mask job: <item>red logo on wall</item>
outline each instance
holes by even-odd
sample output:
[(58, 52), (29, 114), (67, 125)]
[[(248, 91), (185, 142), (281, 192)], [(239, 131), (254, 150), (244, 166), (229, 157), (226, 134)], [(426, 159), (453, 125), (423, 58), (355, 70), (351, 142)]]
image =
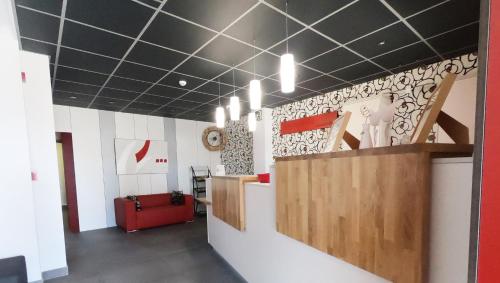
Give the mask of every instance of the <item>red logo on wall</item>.
[[(150, 140), (146, 140), (143, 146), (135, 155), (137, 163), (138, 163), (147, 155), (151, 142)], [(167, 159), (165, 158), (157, 158), (156, 161), (156, 163), (167, 163)]]

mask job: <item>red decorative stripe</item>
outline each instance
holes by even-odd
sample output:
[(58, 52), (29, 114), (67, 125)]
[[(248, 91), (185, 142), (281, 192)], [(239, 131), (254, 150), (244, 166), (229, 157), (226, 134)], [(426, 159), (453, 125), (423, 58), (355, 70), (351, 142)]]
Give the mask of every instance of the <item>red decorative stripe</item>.
[(500, 274), (499, 264), (500, 262), (500, 226), (498, 222), (500, 213), (500, 176), (498, 169), (500, 166), (500, 126), (498, 122), (500, 119), (500, 113), (497, 108), (500, 102), (500, 1), (484, 1), (490, 3), (489, 43), (487, 59), (487, 74), (485, 106), (484, 136), (482, 168), (482, 191), (481, 195), (480, 222), (478, 261), (478, 277), (477, 282), (482, 283), (499, 282)]
[(337, 119), (338, 115), (337, 111), (332, 112), (328, 112), (326, 113), (290, 121), (285, 121), (281, 122), (280, 130), (280, 134), (282, 135), (296, 133), (330, 127), (335, 119)]
[(136, 153), (135, 152), (136, 161), (139, 162), (144, 158), (147, 153), (149, 149), (150, 144), (150, 140), (146, 140), (142, 148)]

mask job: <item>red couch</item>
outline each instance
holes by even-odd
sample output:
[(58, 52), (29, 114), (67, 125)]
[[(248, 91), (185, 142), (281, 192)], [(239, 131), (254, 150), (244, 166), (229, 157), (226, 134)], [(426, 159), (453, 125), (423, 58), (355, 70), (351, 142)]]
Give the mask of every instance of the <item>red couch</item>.
[(137, 196), (141, 204), (142, 210), (140, 211), (136, 211), (135, 202), (125, 198), (117, 198), (114, 200), (115, 210), (115, 216), (117, 225), (128, 232), (136, 230), (183, 222), (192, 221), (194, 216), (193, 203), (193, 199), (192, 195), (185, 195), (185, 205), (171, 205), (171, 194), (167, 193), (165, 194), (157, 194)]

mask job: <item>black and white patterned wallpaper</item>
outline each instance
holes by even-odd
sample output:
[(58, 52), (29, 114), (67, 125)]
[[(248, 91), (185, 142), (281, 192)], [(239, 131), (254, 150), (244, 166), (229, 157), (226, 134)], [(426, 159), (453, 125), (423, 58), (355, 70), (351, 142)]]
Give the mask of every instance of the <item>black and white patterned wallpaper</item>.
[(468, 54), (458, 57), (374, 80), (289, 104), (273, 109), (273, 156), (286, 156), (319, 153), (324, 146), (327, 136), (327, 129), (322, 129), (280, 136), (280, 122), (287, 120), (294, 120), (300, 118), (319, 114), (331, 111), (337, 111), (341, 114), (344, 103), (388, 92), (394, 94), (396, 106), (396, 113), (393, 121), (391, 137), (393, 145), (398, 144), (402, 136), (411, 134), (426, 103), (434, 87), (441, 82), (445, 73), (449, 69), (454, 73), (464, 75), (476, 69), (478, 61), (476, 54)]
[(227, 139), (226, 145), (224, 149), (221, 153), (221, 157), (222, 163), (225, 167), (226, 175), (250, 175), (254, 174), (253, 151), (253, 135), (248, 131), (247, 124), (247, 116), (241, 117), (240, 121), (227, 121), (224, 128)]

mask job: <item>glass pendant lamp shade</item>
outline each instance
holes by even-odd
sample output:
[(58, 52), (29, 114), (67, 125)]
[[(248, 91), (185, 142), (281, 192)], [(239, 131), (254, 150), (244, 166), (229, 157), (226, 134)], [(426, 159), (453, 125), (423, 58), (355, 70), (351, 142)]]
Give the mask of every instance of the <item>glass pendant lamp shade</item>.
[(225, 120), (225, 112), (223, 107), (222, 106), (218, 106), (216, 109), (216, 124), (217, 128), (224, 128)]
[(288, 53), (281, 56), (280, 69), (281, 91), (284, 93), (290, 93), (294, 91), (295, 89), (295, 67), (294, 58), (293, 54)]
[(250, 112), (248, 115), (248, 128), (250, 132), (254, 132), (256, 129), (256, 116), (255, 112)]
[(240, 108), (239, 97), (235, 96), (232, 96), (230, 99), (230, 119), (233, 121), (238, 121), (240, 117)]
[(262, 94), (260, 81), (255, 79), (250, 81), (249, 97), (250, 101), (250, 106), (251, 110), (259, 110), (261, 107), (261, 100)]

